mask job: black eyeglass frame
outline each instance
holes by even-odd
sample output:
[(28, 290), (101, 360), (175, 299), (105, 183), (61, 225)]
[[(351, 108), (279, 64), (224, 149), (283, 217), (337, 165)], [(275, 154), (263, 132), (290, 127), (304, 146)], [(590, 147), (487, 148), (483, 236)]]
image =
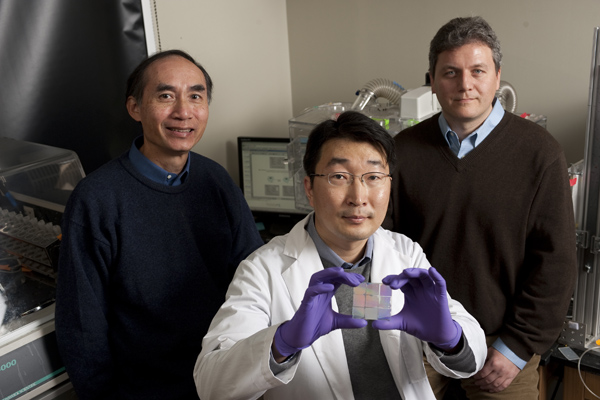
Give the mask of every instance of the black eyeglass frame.
[[(383, 173), (384, 172), (378, 172), (374, 171), (372, 172), (368, 172), (360, 175), (356, 175), (348, 172), (334, 172), (327, 174), (309, 174), (309, 177), (327, 177), (328, 183), (335, 187), (342, 187), (349, 186), (353, 183), (355, 178), (358, 177), (360, 178), (360, 182), (364, 184), (366, 188), (370, 186), (365, 182), (363, 178), (365, 175), (374, 174), (382, 175), (382, 179), (388, 177), (392, 180), (392, 175)], [(330, 176), (338, 174), (349, 175), (352, 177), (352, 180), (348, 180), (348, 184), (340, 186), (331, 183)]]

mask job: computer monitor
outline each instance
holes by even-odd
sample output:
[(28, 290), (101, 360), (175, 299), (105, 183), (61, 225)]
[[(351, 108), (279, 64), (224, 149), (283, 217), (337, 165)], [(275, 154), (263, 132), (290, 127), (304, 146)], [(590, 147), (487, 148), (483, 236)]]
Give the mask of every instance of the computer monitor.
[(240, 183), (245, 199), (255, 216), (270, 216), (277, 215), (281, 217), (298, 216), (306, 215), (308, 211), (295, 208), (295, 202), (294, 183), (289, 171), (287, 161), (288, 156), (287, 147), (290, 142), (290, 138), (242, 137), (238, 137), (239, 175)]

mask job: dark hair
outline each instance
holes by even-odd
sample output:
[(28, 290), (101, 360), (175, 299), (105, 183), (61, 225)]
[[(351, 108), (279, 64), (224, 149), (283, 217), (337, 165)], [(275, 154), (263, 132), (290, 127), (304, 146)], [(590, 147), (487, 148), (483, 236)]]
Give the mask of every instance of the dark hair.
[(476, 16), (475, 17), (455, 18), (450, 21), (440, 28), (430, 43), (429, 58), (429, 72), (432, 79), (435, 74), (435, 69), (439, 54), (445, 51), (457, 48), (467, 44), (476, 43), (481, 43), (488, 46), (492, 52), (492, 56), (495, 64), (496, 74), (500, 69), (501, 65), (502, 55), (499, 41), (495, 33), (487, 22), (482, 17)]
[(206, 82), (207, 98), (210, 104), (212, 97), (213, 82), (209, 75), (202, 65), (198, 63), (187, 53), (181, 50), (173, 50), (169, 50), (157, 53), (147, 58), (138, 65), (129, 77), (127, 81), (126, 100), (132, 95), (138, 103), (142, 101), (143, 92), (147, 82), (146, 75), (146, 71), (151, 64), (161, 59), (173, 56), (181, 57), (191, 62), (199, 68), (203, 74)]
[[(315, 174), (316, 165), (320, 159), (322, 148), (327, 141), (335, 139), (345, 139), (357, 142), (362, 142), (369, 143), (385, 156), (390, 172), (393, 170), (395, 163), (395, 151), (393, 138), (386, 130), (371, 118), (359, 112), (353, 111), (347, 111), (339, 115), (338, 120), (327, 120), (317, 125), (311, 132), (308, 138), (305, 154), (303, 160), (303, 166), (307, 175)], [(314, 177), (310, 177), (312, 182)]]

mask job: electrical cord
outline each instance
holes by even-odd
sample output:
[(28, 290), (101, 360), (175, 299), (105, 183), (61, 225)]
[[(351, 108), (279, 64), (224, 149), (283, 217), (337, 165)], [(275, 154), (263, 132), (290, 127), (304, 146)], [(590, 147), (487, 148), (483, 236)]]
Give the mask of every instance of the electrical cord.
[(600, 399), (600, 396), (596, 395), (585, 383), (581, 373), (581, 361), (584, 356), (591, 350), (600, 349), (600, 346), (596, 346), (588, 349), (583, 352), (579, 358), (577, 366), (580, 379), (584, 387), (595, 397), (599, 399)]

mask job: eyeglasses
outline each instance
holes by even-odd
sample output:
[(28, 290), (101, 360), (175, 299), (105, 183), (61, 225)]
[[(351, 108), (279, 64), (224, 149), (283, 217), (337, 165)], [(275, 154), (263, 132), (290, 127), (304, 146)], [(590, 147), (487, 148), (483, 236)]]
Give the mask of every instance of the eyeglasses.
[(387, 174), (379, 172), (370, 172), (360, 175), (356, 175), (346, 172), (334, 172), (327, 174), (310, 174), (311, 177), (327, 177), (328, 181), (332, 186), (341, 187), (349, 186), (353, 183), (355, 178), (358, 177), (363, 184), (368, 188), (375, 188), (383, 186), (386, 181), (386, 177), (392, 179), (391, 174)]

